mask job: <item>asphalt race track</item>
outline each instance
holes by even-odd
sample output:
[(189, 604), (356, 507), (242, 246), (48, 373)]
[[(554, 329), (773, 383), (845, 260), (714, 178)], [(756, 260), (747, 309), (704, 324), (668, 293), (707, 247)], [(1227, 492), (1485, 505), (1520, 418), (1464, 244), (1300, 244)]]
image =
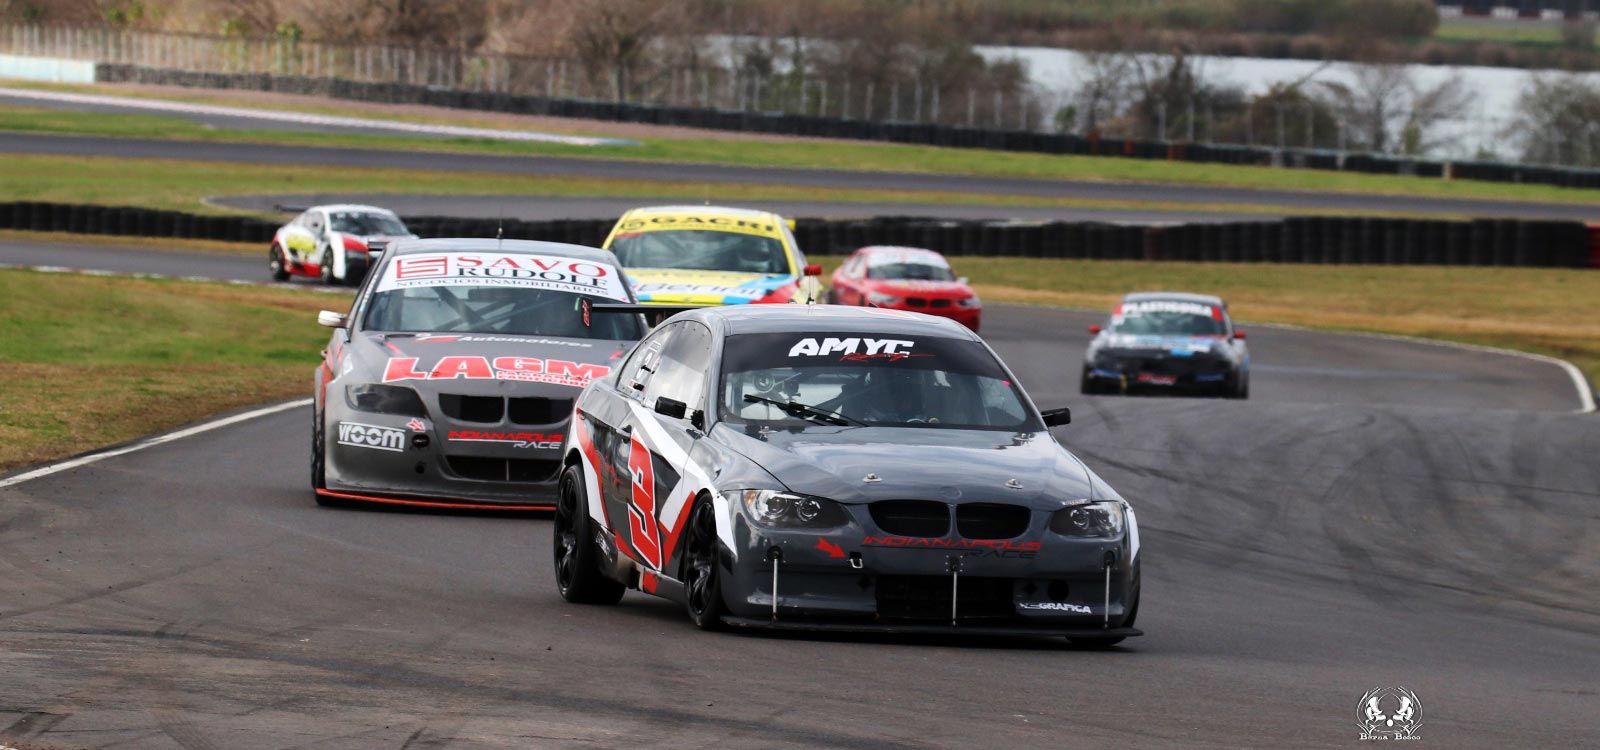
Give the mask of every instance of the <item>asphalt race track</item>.
[[(1600, 585), (1600, 434), (1561, 370), (1546, 364), (1443, 347), (1259, 327), (1249, 328), (1257, 368), (1250, 402), (1078, 396), (1075, 375), (1090, 313), (992, 306), (984, 330), (1042, 406), (1072, 405), (1076, 420), (1057, 434), (1136, 505), (1143, 525), (1146, 589), (1139, 625), (1149, 634), (1108, 652), (1079, 651), (1054, 641), (990, 642), (963, 638), (805, 637), (698, 633), (675, 605), (633, 594), (615, 609), (564, 605), (553, 590), (545, 519), (316, 508), (307, 487), (308, 409), (299, 408), (0, 489), (0, 743), (25, 748), (129, 747), (167, 749), (644, 747), (648, 748), (1344, 747), (1356, 744), (1356, 702), (1372, 686), (1405, 685), (1423, 702), (1422, 742), (1433, 747), (1582, 747), (1599, 743)], [(109, 268), (112, 255), (150, 271), (262, 280), (259, 259), (6, 242), (0, 243), (0, 263), (32, 263), (41, 253), (78, 268)]]
[[(627, 210), (641, 206), (682, 203), (686, 201), (644, 197), (544, 197), (488, 194), (466, 195), (343, 192), (339, 193), (294, 193), (220, 196), (206, 200), (212, 205), (254, 212), (274, 212), (278, 206), (307, 206), (346, 202), (375, 205), (391, 209), (402, 216), (446, 216), (468, 218), (507, 218), (535, 221), (567, 219), (617, 219)], [(1169, 211), (1051, 206), (908, 203), (868, 203), (750, 200), (731, 193), (709, 195), (715, 203), (770, 211), (792, 218), (867, 218), (884, 215), (931, 217), (950, 220), (1094, 221), (1118, 223), (1207, 223), (1269, 220), (1283, 215), (1213, 211)], [(704, 196), (688, 202), (694, 204), (707, 202)]]
[(1269, 206), (1288, 212), (1309, 209), (1450, 214), (1490, 217), (1593, 220), (1597, 211), (1591, 204), (1419, 197), (1215, 187), (814, 169), (772, 168), (559, 157), (524, 157), (490, 154), (456, 154), (352, 148), (88, 137), (46, 134), (0, 133), (0, 153), (190, 160), (227, 163), (301, 164), (327, 166), (447, 170), (550, 177), (568, 176), (692, 183), (726, 184), (732, 186), (771, 184), (828, 188), (956, 192), (1150, 203)]

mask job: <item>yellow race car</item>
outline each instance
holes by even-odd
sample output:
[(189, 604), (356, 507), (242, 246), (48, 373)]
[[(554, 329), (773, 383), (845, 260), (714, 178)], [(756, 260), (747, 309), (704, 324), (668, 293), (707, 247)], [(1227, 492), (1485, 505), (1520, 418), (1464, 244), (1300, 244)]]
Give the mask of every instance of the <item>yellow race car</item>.
[(668, 305), (724, 305), (754, 303), (808, 303), (821, 300), (820, 265), (808, 264), (785, 220), (771, 212), (711, 206), (667, 206), (632, 209), (621, 217), (602, 246), (619, 257), (641, 303)]

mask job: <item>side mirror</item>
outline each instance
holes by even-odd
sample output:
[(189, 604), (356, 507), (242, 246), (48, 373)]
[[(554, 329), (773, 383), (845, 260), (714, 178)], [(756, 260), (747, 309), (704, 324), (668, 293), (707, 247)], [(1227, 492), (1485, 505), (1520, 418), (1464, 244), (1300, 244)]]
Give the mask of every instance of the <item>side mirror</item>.
[(1246, 339), (1246, 333), (1242, 330), (1235, 330), (1233, 337), (1236, 339), (1242, 340)]
[(687, 405), (683, 402), (663, 396), (658, 398), (654, 406), (654, 411), (661, 415), (676, 419), (684, 419), (687, 412)]
[(969, 283), (969, 278), (964, 276), (962, 277), (958, 277), (957, 282), (964, 285)]
[(791, 218), (785, 218), (784, 223), (788, 229), (792, 231), (796, 229), (797, 223), (795, 219)]
[(327, 310), (319, 311), (317, 321), (319, 325), (332, 328), (346, 328), (348, 324), (347, 318), (347, 314)]
[(1044, 423), (1047, 427), (1052, 427), (1070, 424), (1071, 420), (1071, 415), (1070, 408), (1063, 407), (1058, 409), (1048, 410), (1041, 412)]
[(805, 276), (820, 276), (823, 270), (821, 264), (809, 264), (804, 267), (803, 272)]
[(1102, 331), (1101, 326), (1097, 325), (1092, 325), (1088, 327), (1088, 332), (1092, 334), (1098, 334)]

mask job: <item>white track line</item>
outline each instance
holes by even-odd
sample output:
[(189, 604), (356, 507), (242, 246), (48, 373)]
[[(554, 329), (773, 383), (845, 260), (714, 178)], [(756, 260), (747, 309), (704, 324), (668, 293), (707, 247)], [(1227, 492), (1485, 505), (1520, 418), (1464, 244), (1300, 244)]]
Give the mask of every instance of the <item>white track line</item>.
[(0, 96), (6, 97), (98, 106), (109, 106), (174, 113), (232, 117), (311, 125), (384, 130), (427, 135), (492, 139), (497, 140), (552, 143), (583, 146), (634, 145), (633, 141), (608, 138), (560, 135), (541, 132), (424, 124), (395, 121), (311, 114), (307, 113), (195, 104), (178, 101), (67, 93), (0, 87)]
[(225, 279), (201, 276), (179, 276), (140, 272), (127, 272), (90, 269), (82, 269), (59, 266), (41, 265), (9, 264), (0, 263), (0, 270), (27, 270), (41, 273), (72, 274), (100, 277), (129, 278), (144, 280), (172, 280), (193, 282), (222, 283), (239, 286), (256, 286), (278, 288), (286, 288), (330, 294), (354, 294), (354, 289), (329, 286), (310, 286), (288, 282), (257, 281), (238, 279)]
[(103, 452), (82, 456), (35, 469), (0, 480), (0, 488), (8, 487), (110, 458), (130, 453), (172, 441), (181, 439), (231, 425), (291, 409), (310, 405), (314, 399), (305, 398), (258, 409), (149, 438), (135, 443)]
[(1596, 412), (1597, 408), (1591, 384), (1579, 369), (1567, 360), (1546, 355), (1496, 347), (1462, 343), (1402, 335), (1365, 332), (1330, 331), (1280, 323), (1252, 323), (1248, 321), (1239, 321), (1252, 326), (1320, 333), (1335, 333), (1341, 335), (1358, 336), (1416, 344), (1422, 344), (1468, 351), (1501, 355), (1534, 361), (1555, 366), (1563, 370), (1571, 380), (1579, 398), (1580, 406), (1574, 413), (1586, 414)]

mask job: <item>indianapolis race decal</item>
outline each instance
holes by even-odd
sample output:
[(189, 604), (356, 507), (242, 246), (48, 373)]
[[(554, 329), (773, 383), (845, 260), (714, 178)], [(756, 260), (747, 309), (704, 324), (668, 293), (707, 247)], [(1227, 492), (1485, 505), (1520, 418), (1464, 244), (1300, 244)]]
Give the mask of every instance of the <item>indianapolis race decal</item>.
[(561, 448), (565, 435), (517, 431), (450, 430), (447, 434), (447, 440), (451, 442), (474, 442), (506, 444), (516, 448), (524, 448), (546, 450), (556, 450)]
[(600, 296), (624, 302), (629, 301), (624, 277), (616, 268), (606, 263), (554, 256), (493, 253), (441, 253), (400, 256), (388, 266), (375, 292), (431, 286), (505, 286), (546, 289), (579, 294)]

